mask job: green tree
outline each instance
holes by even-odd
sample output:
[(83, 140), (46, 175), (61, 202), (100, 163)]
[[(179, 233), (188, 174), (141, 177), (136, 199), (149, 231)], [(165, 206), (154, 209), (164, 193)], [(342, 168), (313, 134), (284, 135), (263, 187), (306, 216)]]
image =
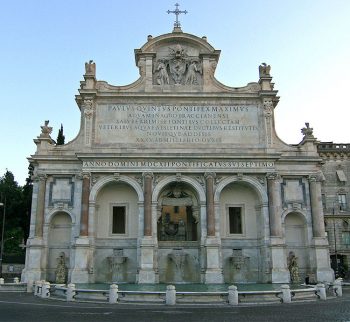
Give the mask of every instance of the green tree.
[(65, 137), (63, 133), (63, 126), (61, 123), (61, 127), (58, 132), (57, 140), (56, 145), (64, 145), (65, 141)]
[[(2, 212), (2, 216), (4, 216), (4, 209), (6, 212), (4, 238), (5, 242), (4, 247), (4, 253), (19, 253), (23, 252), (18, 246), (22, 241), (24, 237), (24, 232), (22, 222), (22, 218), (24, 214), (23, 203), (23, 193), (22, 189), (15, 180), (14, 176), (11, 172), (7, 170), (4, 175), (5, 176), (0, 177), (0, 191), (1, 201), (4, 205)], [(1, 227), (0, 232), (2, 231), (3, 217), (1, 217), (0, 226)]]
[(34, 168), (32, 164), (29, 164), (28, 169), (28, 176), (26, 179), (26, 184), (23, 186), (22, 191), (22, 203), (21, 208), (23, 209), (22, 211), (22, 215), (20, 218), (20, 226), (23, 231), (23, 237), (24, 241), (26, 241), (29, 235), (30, 221), (31, 211), (32, 201), (33, 183), (32, 179)]

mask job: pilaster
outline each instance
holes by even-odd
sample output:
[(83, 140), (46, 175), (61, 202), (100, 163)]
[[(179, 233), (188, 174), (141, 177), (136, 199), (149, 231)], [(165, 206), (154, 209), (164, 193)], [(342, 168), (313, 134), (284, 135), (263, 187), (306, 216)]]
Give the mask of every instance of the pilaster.
[(43, 236), (43, 229), (45, 210), (45, 205), (46, 185), (47, 175), (43, 174), (39, 174), (37, 177), (38, 183), (38, 194), (36, 212), (35, 236), (35, 237), (40, 238), (44, 237)]

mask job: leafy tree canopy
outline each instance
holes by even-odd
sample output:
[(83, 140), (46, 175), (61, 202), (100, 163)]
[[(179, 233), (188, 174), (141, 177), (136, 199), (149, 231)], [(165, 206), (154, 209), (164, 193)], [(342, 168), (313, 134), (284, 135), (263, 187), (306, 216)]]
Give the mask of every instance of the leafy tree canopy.
[[(23, 250), (18, 245), (28, 238), (29, 230), (30, 216), (32, 192), (32, 183), (30, 177), (27, 179), (26, 183), (23, 187), (19, 186), (11, 171), (6, 170), (5, 174), (0, 179), (0, 201), (3, 205), (0, 211), (1, 216), (0, 223), (0, 234), (1, 236), (4, 215), (5, 213), (4, 240), (4, 255), (9, 253), (14, 254), (23, 253)], [(32, 172), (32, 167), (30, 167), (29, 172)]]

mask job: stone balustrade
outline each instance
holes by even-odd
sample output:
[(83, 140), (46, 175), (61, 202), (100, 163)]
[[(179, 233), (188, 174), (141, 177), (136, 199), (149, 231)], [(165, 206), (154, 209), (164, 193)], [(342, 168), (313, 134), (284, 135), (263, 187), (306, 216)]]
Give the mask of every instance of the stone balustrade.
[(278, 302), (285, 303), (291, 303), (299, 300), (312, 299), (327, 300), (327, 292), (331, 296), (341, 297), (343, 284), (342, 279), (338, 279), (332, 284), (324, 284), (320, 283), (316, 285), (298, 289), (290, 289), (289, 285), (282, 285), (280, 289), (276, 290), (258, 291), (239, 291), (235, 285), (229, 286), (227, 291), (201, 291), (195, 292), (181, 291), (177, 291), (175, 285), (168, 285), (165, 291), (120, 291), (117, 284), (111, 284), (109, 290), (83, 289), (76, 288), (76, 284), (60, 285), (56, 284), (53, 288), (49, 282), (41, 280), (35, 282), (21, 283), (18, 280), (13, 283), (5, 283), (4, 279), (0, 278), (0, 291), (8, 291), (9, 287), (16, 287), (16, 290), (24, 292), (33, 291), (34, 296), (45, 298), (53, 297), (66, 299), (66, 301), (85, 300), (92, 300), (114, 304), (121, 302), (125, 302), (162, 303), (169, 305), (174, 305), (184, 303), (227, 303), (232, 306), (247, 303), (274, 303)]

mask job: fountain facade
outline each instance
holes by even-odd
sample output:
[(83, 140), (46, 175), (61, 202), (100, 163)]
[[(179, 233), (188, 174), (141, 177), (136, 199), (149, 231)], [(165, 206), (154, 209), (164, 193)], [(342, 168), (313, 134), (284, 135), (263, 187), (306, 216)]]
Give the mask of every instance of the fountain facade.
[[(275, 130), (274, 112), (279, 100), (270, 73), (271, 67), (264, 63), (260, 65), (256, 80), (242, 87), (229, 87), (215, 80), (215, 71), (221, 51), (215, 49), (206, 38), (188, 34), (177, 28), (172, 32), (155, 37), (149, 36), (142, 47), (134, 51), (136, 64), (141, 77), (133, 83), (125, 86), (116, 86), (96, 79), (96, 64), (92, 61), (87, 62), (76, 100), (81, 114), (80, 130), (77, 137), (67, 144), (57, 146), (51, 136), (52, 128), (47, 120), (41, 127), (41, 133), (35, 138), (36, 150), (29, 159), (33, 167), (33, 203), (29, 238), (26, 247), (26, 263), (22, 281), (48, 279), (55, 280), (56, 259), (63, 250), (67, 255), (68, 281), (74, 283), (88, 283), (112, 281), (138, 283), (153, 283), (174, 281), (212, 284), (234, 281), (288, 283), (290, 275), (287, 260), (288, 250), (295, 250), (301, 276), (313, 273), (318, 281), (332, 281), (334, 277), (330, 265), (327, 239), (325, 233), (321, 192), (323, 176), (321, 172), (318, 144), (308, 123), (302, 130), (302, 141), (297, 145), (288, 145), (279, 139)], [(233, 253), (232, 249), (241, 250), (241, 254)]]

